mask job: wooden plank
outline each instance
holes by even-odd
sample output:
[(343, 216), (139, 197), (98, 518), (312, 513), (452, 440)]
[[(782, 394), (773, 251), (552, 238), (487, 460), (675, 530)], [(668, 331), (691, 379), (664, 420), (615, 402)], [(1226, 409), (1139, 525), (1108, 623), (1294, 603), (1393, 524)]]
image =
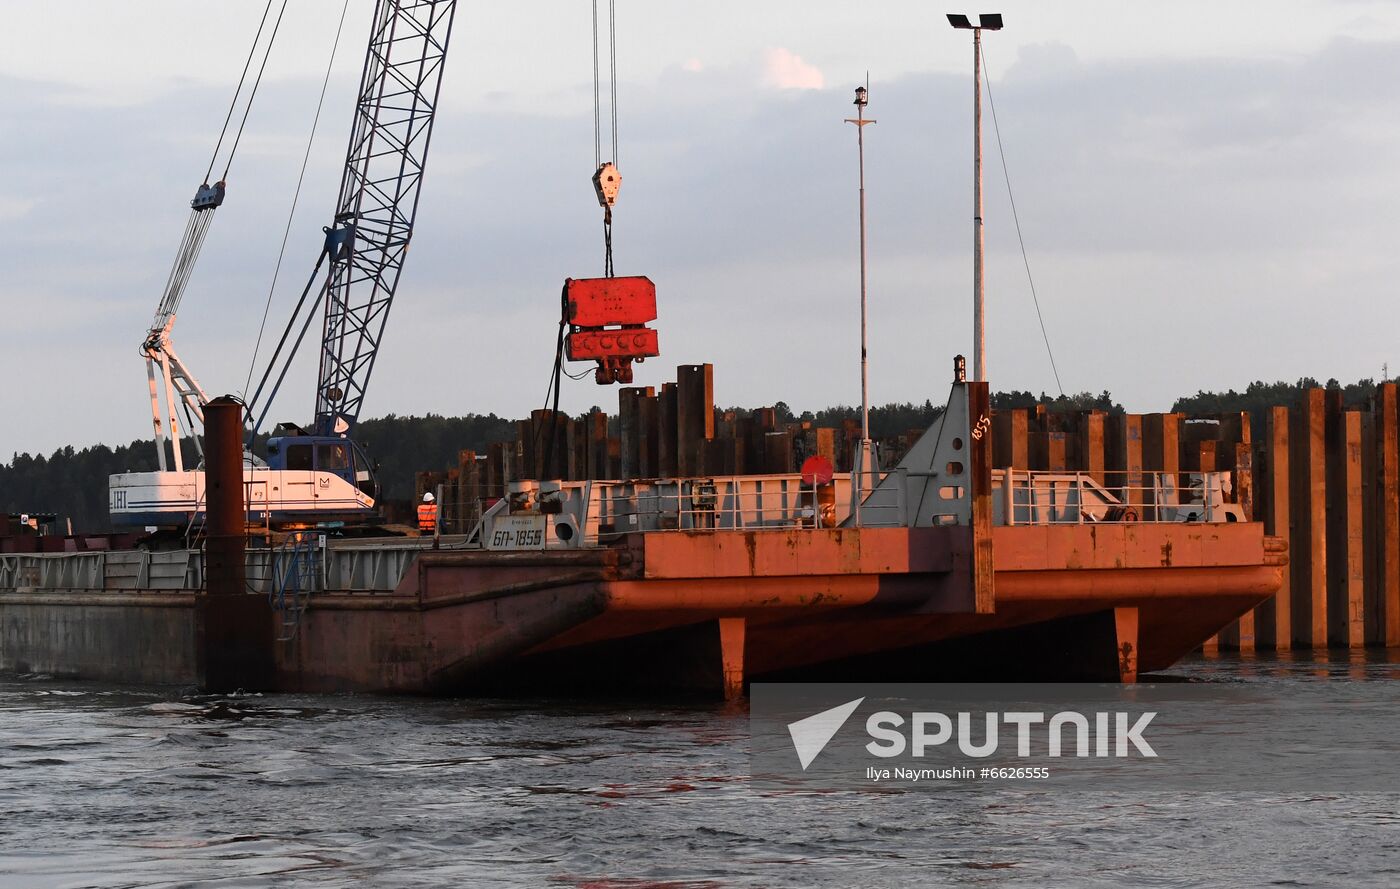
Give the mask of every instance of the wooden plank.
[(1142, 415), (1124, 414), (1113, 418), (1108, 428), (1109, 437), (1107, 460), (1108, 479), (1110, 486), (1118, 488), (1122, 502), (1138, 507), (1140, 513), (1143, 503), (1143, 452)]
[(1326, 582), (1327, 578), (1325, 421), (1324, 390), (1313, 387), (1302, 392), (1299, 408), (1291, 415), (1290, 444), (1290, 467), (1292, 474), (1290, 513), (1291, 616), (1293, 640), (1296, 645), (1321, 649), (1327, 645)]
[[(1179, 448), (1180, 414), (1148, 414), (1143, 417), (1143, 467), (1149, 475), (1146, 484), (1151, 485), (1150, 475), (1155, 473), (1164, 485), (1178, 485), (1180, 474)], [(1152, 505), (1169, 506), (1179, 503), (1179, 497), (1166, 494), (1163, 503)], [(1145, 496), (1146, 501), (1152, 499)]]
[(1006, 409), (993, 412), (993, 468), (1014, 468), (1024, 470), (1029, 468), (1029, 413), (1023, 409)]
[[(1290, 539), (1290, 525), (1289, 408), (1273, 407), (1266, 412), (1264, 438), (1256, 467), (1259, 481), (1256, 492), (1256, 505), (1267, 534)], [(1290, 650), (1292, 641), (1291, 612), (1291, 582), (1292, 568), (1284, 571), (1279, 592), (1256, 609), (1256, 642), (1259, 647), (1281, 651)], [(1289, 553), (1290, 564), (1294, 557)]]
[(1325, 444), (1327, 453), (1326, 545), (1327, 549), (1326, 618), (1326, 641), (1331, 647), (1358, 648), (1364, 645), (1364, 606), (1363, 501), (1361, 475), (1362, 427), (1360, 412), (1344, 410), (1341, 390), (1329, 390), (1326, 394)]
[(1384, 383), (1378, 387), (1374, 400), (1375, 459), (1374, 487), (1375, 505), (1373, 514), (1375, 527), (1373, 560), (1375, 581), (1370, 588), (1370, 599), (1367, 610), (1369, 627), (1366, 638), (1371, 642), (1388, 646), (1400, 646), (1400, 418), (1397, 408), (1397, 386), (1393, 383)]
[(1096, 410), (1081, 413), (1078, 434), (1078, 468), (1086, 472), (1100, 485), (1105, 484), (1106, 455), (1105, 444), (1105, 429), (1106, 413)]

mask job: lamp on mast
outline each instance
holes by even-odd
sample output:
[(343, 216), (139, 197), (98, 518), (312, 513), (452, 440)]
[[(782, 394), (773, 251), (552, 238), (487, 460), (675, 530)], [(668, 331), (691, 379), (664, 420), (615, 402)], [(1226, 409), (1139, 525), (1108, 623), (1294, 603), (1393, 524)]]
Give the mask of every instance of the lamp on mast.
[(981, 14), (977, 25), (973, 25), (967, 15), (947, 14), (948, 21), (953, 28), (973, 31), (974, 66), (974, 324), (973, 380), (986, 381), (984, 254), (982, 178), (981, 94), (981, 31), (986, 30), (996, 31), (1004, 28), (1001, 14)]
[(863, 128), (877, 121), (864, 118), (864, 110), (868, 104), (868, 86), (857, 86), (853, 103), (857, 108), (857, 117), (844, 121), (856, 125), (858, 136), (860, 263), (860, 355), (861, 377), (861, 441), (853, 469), (852, 512), (855, 523), (859, 526), (859, 505), (862, 498), (862, 474), (879, 470), (874, 459), (869, 424), (867, 321), (867, 262), (863, 139)]

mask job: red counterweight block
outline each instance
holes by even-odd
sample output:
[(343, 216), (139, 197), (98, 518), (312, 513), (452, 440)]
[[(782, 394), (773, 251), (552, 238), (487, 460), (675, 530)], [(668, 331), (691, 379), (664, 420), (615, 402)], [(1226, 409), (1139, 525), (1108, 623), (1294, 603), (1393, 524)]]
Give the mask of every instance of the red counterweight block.
[(594, 378), (601, 385), (632, 382), (632, 362), (660, 355), (657, 331), (645, 325), (657, 318), (655, 284), (643, 276), (592, 279), (567, 279), (564, 286), (564, 304), (570, 332), (566, 342), (566, 355), (570, 361), (593, 360), (599, 364)]

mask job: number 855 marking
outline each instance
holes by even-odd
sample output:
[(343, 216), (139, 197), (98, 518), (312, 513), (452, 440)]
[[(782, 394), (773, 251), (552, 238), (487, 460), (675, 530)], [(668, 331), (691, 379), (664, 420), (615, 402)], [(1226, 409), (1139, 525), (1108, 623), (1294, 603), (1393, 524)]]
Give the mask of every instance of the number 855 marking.
[(984, 414), (980, 417), (971, 430), (971, 434), (974, 439), (980, 441), (985, 434), (990, 431), (991, 423), (989, 417)]

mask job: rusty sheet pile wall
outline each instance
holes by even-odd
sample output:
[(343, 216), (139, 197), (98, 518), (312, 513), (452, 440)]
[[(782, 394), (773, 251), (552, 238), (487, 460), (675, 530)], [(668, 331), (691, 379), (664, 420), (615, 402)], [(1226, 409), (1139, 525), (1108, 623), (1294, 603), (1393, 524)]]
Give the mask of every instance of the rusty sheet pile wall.
[(1098, 411), (1058, 413), (1043, 409), (996, 411), (993, 420), (994, 467), (1086, 472), (1109, 486), (1140, 487), (1142, 472), (1235, 471), (1233, 499), (1270, 534), (1288, 539), (1290, 567), (1280, 593), (1207, 643), (1207, 647), (1240, 650), (1400, 645), (1400, 455), (1396, 384), (1382, 384), (1368, 409), (1345, 409), (1340, 390), (1307, 389), (1295, 405), (1271, 407), (1262, 417), (1241, 413), (1196, 417), (1179, 414), (1111, 415)]
[[(515, 441), (492, 444), (485, 455), (469, 450), (460, 451), (457, 469), (417, 473), (415, 501), (442, 485), (445, 502), (441, 504), (444, 533), (466, 533), (477, 522), (483, 507), (503, 495), (506, 484), (519, 479), (642, 479), (796, 473), (807, 456), (821, 455), (829, 459), (838, 472), (849, 472), (859, 437), (858, 423), (849, 420), (840, 427), (820, 427), (809, 421), (782, 423), (773, 407), (744, 412), (716, 410), (712, 364), (678, 366), (676, 382), (663, 383), (659, 392), (653, 387), (621, 387), (617, 412), (611, 417), (600, 409), (577, 418), (547, 410), (533, 410), (530, 420), (519, 421)], [(893, 465), (923, 432), (920, 428), (881, 444), (881, 465)]]

